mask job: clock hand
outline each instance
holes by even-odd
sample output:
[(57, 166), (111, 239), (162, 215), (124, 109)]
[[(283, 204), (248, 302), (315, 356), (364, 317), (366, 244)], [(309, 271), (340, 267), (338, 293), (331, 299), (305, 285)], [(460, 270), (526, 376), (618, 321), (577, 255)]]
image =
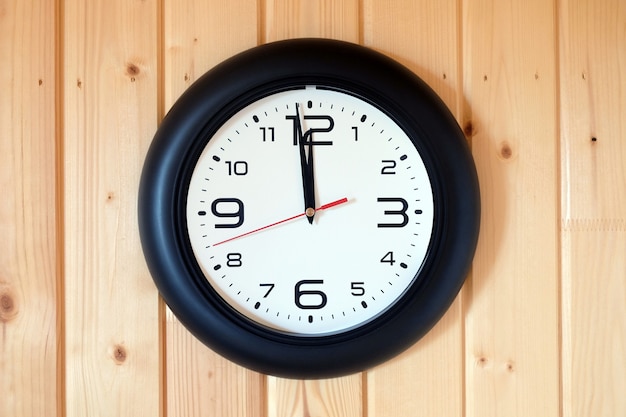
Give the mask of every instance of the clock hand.
[(309, 216), (308, 214), (309, 210), (313, 212), (309, 218), (317, 211), (328, 209), (344, 203), (348, 202), (348, 199), (344, 197), (344, 198), (325, 204), (321, 206), (316, 209), (311, 209), (309, 208), (304, 212), (298, 214), (278, 221), (256, 229), (247, 232), (216, 243), (212, 245), (214, 247), (248, 235), (285, 223), (303, 216)]
[[(297, 132), (300, 158), (303, 186), (305, 209), (305, 213), (310, 224), (312, 225), (315, 211), (315, 191), (314, 184), (313, 161), (313, 147), (312, 138), (307, 139), (308, 134), (303, 134), (298, 104), (296, 104), (296, 118), (295, 120)], [(308, 155), (306, 155), (305, 146), (306, 142), (308, 149)]]

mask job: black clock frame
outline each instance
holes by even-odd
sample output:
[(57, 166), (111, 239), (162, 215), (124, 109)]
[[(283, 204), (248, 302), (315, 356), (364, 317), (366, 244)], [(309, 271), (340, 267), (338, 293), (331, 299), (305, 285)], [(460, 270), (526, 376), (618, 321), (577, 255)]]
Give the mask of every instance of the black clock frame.
[[(290, 378), (326, 378), (362, 371), (391, 358), (415, 343), (441, 318), (460, 290), (470, 266), (477, 242), (480, 212), (479, 188), (475, 167), (462, 131), (442, 101), (422, 80), (400, 64), (382, 54), (356, 44), (324, 39), (293, 39), (264, 45), (245, 51), (219, 64), (196, 81), (178, 100), (166, 116), (156, 133), (145, 160), (139, 191), (139, 228), (144, 255), (153, 278), (163, 298), (180, 321), (201, 341), (226, 358), (259, 372)], [(313, 84), (336, 89), (356, 95), (376, 106), (393, 118), (412, 140), (423, 159), (431, 181), (435, 203), (434, 229), (427, 256), (412, 285), (397, 302), (382, 314), (364, 325), (339, 334), (318, 337), (288, 335), (266, 328), (247, 319), (225, 303), (204, 277), (194, 257), (186, 232), (185, 199), (192, 171), (202, 150), (214, 132), (237, 111), (257, 99), (280, 90)]]

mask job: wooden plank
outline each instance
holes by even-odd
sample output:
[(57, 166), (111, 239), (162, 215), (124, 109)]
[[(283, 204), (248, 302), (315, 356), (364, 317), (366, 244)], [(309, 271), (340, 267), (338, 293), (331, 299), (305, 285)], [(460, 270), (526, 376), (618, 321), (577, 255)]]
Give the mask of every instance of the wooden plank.
[(54, 1), (39, 2), (36, 7), (29, 2), (14, 0), (0, 4), (0, 141), (0, 187), (2, 194), (0, 201), (0, 377), (0, 416), (62, 416), (62, 380), (58, 384), (56, 375), (60, 359), (58, 347), (62, 340), (58, 323), (60, 311), (60, 271), (57, 220), (57, 189), (56, 138), (57, 126), (55, 114), (56, 97), (56, 18)]
[(626, 232), (625, 222), (589, 220), (578, 219), (564, 222), (562, 243), (563, 249), (564, 298), (563, 307), (563, 416), (567, 417), (592, 415), (602, 417), (626, 415), (626, 359), (626, 313), (624, 299), (626, 292)]
[[(167, 111), (184, 90), (214, 65), (236, 53), (256, 45), (258, 36), (257, 0), (222, 1), (165, 0), (163, 11), (163, 71), (162, 75), (164, 96), (163, 108)], [(171, 312), (167, 309), (166, 332), (166, 376), (167, 416), (260, 416), (264, 414), (265, 377), (245, 369), (223, 358), (206, 347), (187, 331)]]
[(259, 37), (258, 10), (258, 0), (242, 0), (230, 1), (210, 0), (206, 1), (198, 0), (165, 0), (163, 8), (163, 25), (162, 32), (164, 40), (163, 50), (164, 105), (167, 110), (183, 91), (189, 87), (195, 80), (213, 66), (236, 53), (256, 45)]
[(362, 373), (350, 376), (321, 380), (289, 380), (272, 377), (268, 377), (267, 417), (306, 417), (310, 416), (331, 417), (354, 417), (367, 415), (363, 407), (363, 398)]
[[(267, 0), (265, 6), (261, 40), (267, 42), (290, 38), (309, 37), (322, 37), (338, 39), (358, 43), (360, 34), (360, 12), (358, 0), (339, 1), (325, 0), (304, 1), (290, 0)], [(362, 391), (362, 376), (357, 374), (339, 378), (314, 381), (302, 381), (269, 377), (267, 399), (269, 417), (294, 417), (315, 415), (321, 417), (358, 417), (364, 415)]]
[(262, 41), (269, 42), (283, 39), (305, 37), (321, 37), (345, 40), (358, 43), (360, 28), (360, 15), (359, 2), (355, 0), (338, 1), (324, 0), (299, 1), (295, 0), (266, 0), (265, 13), (263, 23)]
[(119, 0), (94, 1), (64, 0), (64, 124), (65, 132), (64, 155), (64, 196), (65, 256), (67, 416), (157, 416), (161, 411), (159, 374), (161, 361), (159, 311), (157, 291), (148, 274), (141, 250), (137, 225), (137, 189), (144, 156), (157, 124), (157, 1), (153, 0), (131, 2)]
[(223, 358), (206, 347), (190, 334), (175, 318), (168, 310), (167, 317), (167, 355), (166, 370), (167, 416), (243, 416), (264, 416), (265, 379), (262, 375), (239, 366)]
[(481, 233), (466, 304), (466, 413), (467, 417), (550, 415), (559, 415), (559, 388), (558, 255), (558, 136), (556, 90), (556, 55), (555, 4), (541, 0), (518, 0), (503, 2), (488, 0), (473, 0), (464, 3), (463, 17), (464, 33), (464, 92), (468, 107), (464, 125), (466, 132), (472, 136), (473, 150), (479, 173), (483, 205)]
[(460, 35), (460, 12), (458, 2), (451, 0), (435, 2), (427, 0), (406, 0), (390, 2), (379, 0), (365, 0), (363, 7), (363, 39), (365, 45), (381, 51), (406, 66), (428, 83), (443, 100), (457, 118), (461, 119), (462, 101), (461, 89)]
[[(461, 416), (463, 407), (463, 335), (462, 304), (459, 298), (435, 327), (413, 347), (398, 357), (368, 372), (367, 379), (368, 416), (374, 417), (408, 415), (419, 416)], [(438, 93), (458, 119), (462, 118), (462, 107), (459, 41), (459, 7), (457, 1), (445, 1), (411, 0), (391, 2), (365, 0), (364, 5), (364, 40), (366, 45), (384, 52), (405, 65), (417, 74)]]
[(609, 416), (626, 415), (626, 312), (624, 308), (626, 292), (626, 171), (623, 164), (626, 159), (626, 125), (623, 118), (626, 113), (626, 51), (624, 45), (626, 21), (626, 5), (620, 0), (594, 2), (569, 0), (561, 2), (560, 31), (561, 123), (562, 261), (563, 287), (562, 302), (563, 364), (562, 375), (564, 416)]

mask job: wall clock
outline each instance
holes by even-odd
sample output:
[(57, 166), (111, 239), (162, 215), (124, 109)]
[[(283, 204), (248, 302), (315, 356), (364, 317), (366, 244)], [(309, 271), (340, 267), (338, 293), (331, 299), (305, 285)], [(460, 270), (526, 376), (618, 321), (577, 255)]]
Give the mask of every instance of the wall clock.
[(143, 250), (154, 281), (170, 309), (195, 336), (224, 357), (262, 373), (295, 378), (323, 378), (365, 370), (398, 354), (421, 338), (446, 311), (462, 285), (474, 253), (479, 227), (479, 191), (475, 168), (462, 132), (442, 102), (424, 82), (394, 60), (365, 47), (333, 40), (297, 39), (262, 45), (236, 55), (207, 72), (182, 95), (162, 121), (146, 157), (139, 190), (139, 225)]

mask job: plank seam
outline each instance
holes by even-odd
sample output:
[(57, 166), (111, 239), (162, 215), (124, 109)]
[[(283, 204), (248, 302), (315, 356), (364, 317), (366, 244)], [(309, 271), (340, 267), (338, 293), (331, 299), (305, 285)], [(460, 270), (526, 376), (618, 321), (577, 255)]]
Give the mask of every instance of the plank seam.
[(257, 44), (260, 45), (267, 43), (266, 36), (266, 26), (265, 24), (267, 16), (266, 15), (266, 7), (265, 0), (257, 0)]
[(65, 231), (64, 227), (65, 209), (64, 202), (65, 194), (64, 149), (65, 127), (64, 123), (65, 113), (65, 91), (64, 87), (65, 79), (64, 65), (65, 57), (65, 39), (64, 34), (65, 22), (64, 18), (65, 0), (55, 0), (54, 28), (55, 44), (54, 60), (55, 76), (55, 149), (55, 217), (56, 239), (56, 332), (57, 338), (56, 367), (56, 384), (57, 416), (61, 417), (67, 415), (66, 362), (65, 305)]
[(561, 225), (562, 231), (567, 232), (571, 231), (592, 232), (626, 232), (626, 219), (616, 218), (580, 218), (576, 219), (563, 219)]
[[(561, 54), (560, 45), (560, 15), (561, 7), (560, 0), (555, 0), (553, 6), (553, 19), (555, 80), (555, 102), (556, 110), (555, 114), (556, 120), (555, 127), (557, 140), (555, 153), (557, 158), (556, 169), (556, 184), (557, 200), (556, 204), (557, 216), (557, 220), (563, 218), (563, 182), (562, 163), (561, 165), (563, 150), (561, 140), (561, 125), (562, 121), (561, 110), (561, 63), (560, 58)], [(565, 279), (563, 260), (563, 234), (556, 231), (556, 252), (558, 261), (556, 265), (557, 272), (556, 289), (557, 304), (556, 308), (557, 320), (557, 358), (558, 362), (557, 367), (557, 378), (558, 400), (557, 398), (558, 415), (563, 417), (564, 411), (564, 330), (563, 318), (566, 307), (564, 305), (564, 277)]]
[[(157, 0), (156, 5), (156, 80), (157, 95), (156, 99), (157, 125), (159, 125), (165, 116), (165, 93), (166, 89), (165, 85), (166, 81), (165, 66), (165, 21), (164, 14), (165, 7), (164, 0)], [(159, 417), (166, 417), (168, 408), (167, 383), (167, 355), (166, 308), (164, 300), (159, 296), (157, 302), (158, 314), (158, 341), (159, 355), (158, 359), (159, 367)]]

